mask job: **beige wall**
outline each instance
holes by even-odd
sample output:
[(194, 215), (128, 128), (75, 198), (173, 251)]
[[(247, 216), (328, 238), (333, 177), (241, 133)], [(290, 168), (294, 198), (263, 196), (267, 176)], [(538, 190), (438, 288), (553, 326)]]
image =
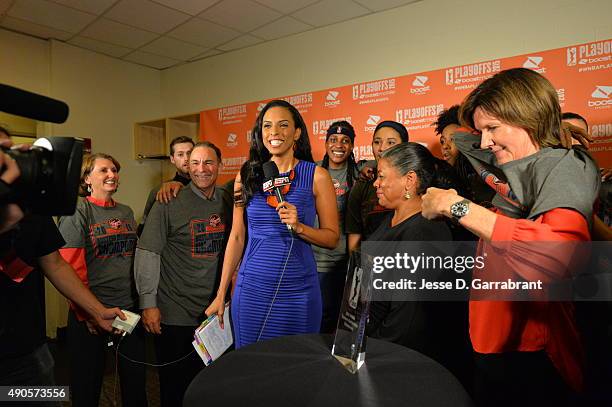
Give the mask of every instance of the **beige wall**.
[(55, 41), (51, 43), (53, 57), (51, 63), (51, 79), (52, 95), (66, 102), (70, 107), (70, 117), (65, 124), (53, 126), (53, 135), (65, 135), (92, 138), (92, 152), (105, 152), (114, 156), (121, 164), (121, 184), (115, 198), (133, 208), (137, 218), (141, 215), (148, 194), (153, 184), (160, 182), (160, 161), (139, 162), (133, 159), (132, 135), (134, 122), (146, 120), (163, 116), (161, 109), (160, 80), (159, 71), (124, 62)]
[[(117, 200), (131, 206), (139, 218), (151, 186), (161, 180), (161, 162), (138, 162), (132, 159), (132, 128), (134, 122), (162, 116), (159, 71), (124, 62), (55, 41), (42, 41), (0, 29), (0, 82), (40, 93), (66, 101), (72, 110), (66, 124), (56, 125), (47, 124), (38, 127), (41, 133), (47, 135), (64, 135), (92, 138), (93, 151), (103, 151), (114, 155), (122, 164), (121, 176), (122, 184), (116, 196)], [(55, 337), (55, 327), (65, 325), (66, 309), (65, 300), (55, 292), (54, 287), (47, 286), (47, 335)]]
[(497, 0), (425, 0), (421, 2), (328, 27), (300, 34), (167, 70), (162, 72), (162, 97), (165, 113), (170, 115), (316, 90), (370, 80), (378, 79), (519, 54), (562, 47), (573, 44), (612, 38), (612, 2), (608, 0), (516, 0), (512, 2)]
[(160, 163), (155, 161), (140, 163), (132, 159), (132, 130), (134, 122), (163, 116), (160, 89), (160, 73), (156, 70), (121, 61), (58, 42), (39, 40), (0, 29), (0, 53), (2, 57), (0, 64), (0, 82), (37, 92), (66, 101), (70, 107), (70, 116), (65, 124), (47, 124), (38, 129), (45, 135), (63, 135), (92, 138), (93, 151), (102, 151), (114, 155), (122, 164), (122, 187), (116, 196), (118, 200), (132, 207), (138, 218), (142, 212), (146, 198), (152, 185), (160, 180)]

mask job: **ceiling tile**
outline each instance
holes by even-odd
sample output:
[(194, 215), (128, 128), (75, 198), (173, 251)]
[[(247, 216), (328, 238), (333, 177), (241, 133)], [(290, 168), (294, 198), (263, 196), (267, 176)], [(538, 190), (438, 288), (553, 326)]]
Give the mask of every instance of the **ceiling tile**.
[(200, 17), (237, 30), (243, 32), (248, 32), (280, 17), (281, 14), (266, 7), (248, 0), (224, 0), (200, 14)]
[(81, 11), (88, 12), (93, 14), (100, 15), (115, 3), (119, 0), (52, 0), (53, 2), (61, 4)]
[(191, 59), (190, 61), (194, 61), (206, 58), (213, 56), (218, 55), (223, 53), (224, 52), (216, 49), (212, 49), (208, 51)]
[(123, 58), (125, 60), (137, 63), (158, 69), (163, 69), (177, 64), (181, 62), (176, 60), (140, 51), (136, 51)]
[(370, 13), (368, 9), (350, 0), (325, 0), (307, 7), (292, 14), (292, 15), (300, 20), (317, 27), (328, 25), (338, 22), (344, 21)]
[(9, 10), (7, 15), (41, 25), (73, 33), (79, 32), (88, 24), (94, 20), (97, 16), (47, 1), (25, 0), (17, 0)]
[(254, 45), (263, 41), (263, 40), (247, 34), (239, 37), (225, 44), (218, 46), (217, 48), (224, 51), (228, 51), (243, 48)]
[(90, 38), (99, 40), (113, 44), (131, 48), (137, 48), (149, 42), (158, 37), (158, 35), (153, 33), (124, 25), (107, 19), (101, 18), (81, 32), (80, 35)]
[(162, 34), (174, 28), (180, 24), (191, 18), (189, 15), (146, 0), (122, 0), (104, 15), (105, 17), (135, 27)]
[(251, 32), (250, 33), (267, 40), (270, 40), (279, 38), (311, 29), (312, 27), (291, 17), (284, 17)]
[(256, 2), (267, 6), (280, 12), (284, 14), (288, 14), (312, 4), (317, 2), (320, 0), (255, 0)]
[(165, 5), (170, 8), (184, 12), (191, 15), (196, 15), (200, 13), (219, 1), (220, 0), (152, 0), (157, 3)]
[(6, 16), (0, 21), (0, 26), (23, 33), (46, 39), (52, 38), (64, 41), (73, 36), (74, 34), (44, 26), (8, 16)]
[(88, 38), (79, 36), (71, 39), (68, 43), (77, 46), (114, 57), (121, 57), (134, 50), (129, 48), (119, 46), (95, 40)]
[(360, 4), (369, 9), (376, 12), (413, 3), (420, 1), (421, 0), (354, 0), (355, 2)]
[(140, 50), (155, 54), (183, 61), (188, 60), (206, 51), (206, 48), (184, 42), (168, 37), (162, 37), (148, 44)]
[(168, 36), (188, 42), (211, 48), (215, 47), (220, 44), (225, 43), (239, 36), (241, 34), (229, 28), (218, 25), (214, 23), (195, 18), (178, 27), (167, 34)]

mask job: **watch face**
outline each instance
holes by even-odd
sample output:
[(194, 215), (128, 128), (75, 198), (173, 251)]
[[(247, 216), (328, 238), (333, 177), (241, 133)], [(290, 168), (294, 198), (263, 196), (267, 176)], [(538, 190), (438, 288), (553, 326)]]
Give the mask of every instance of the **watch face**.
[(455, 217), (459, 218), (465, 216), (468, 212), (468, 203), (466, 202), (460, 202), (453, 204), (451, 208), (451, 214)]

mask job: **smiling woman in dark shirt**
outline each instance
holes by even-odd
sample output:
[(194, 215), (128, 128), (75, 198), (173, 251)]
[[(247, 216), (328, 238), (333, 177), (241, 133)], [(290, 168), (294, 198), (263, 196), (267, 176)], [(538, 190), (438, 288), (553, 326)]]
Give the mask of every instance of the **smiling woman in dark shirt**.
[[(431, 186), (453, 188), (454, 172), (448, 163), (434, 157), (428, 149), (417, 143), (409, 142), (397, 145), (381, 153), (378, 162), (378, 177), (374, 183), (379, 204), (388, 209), (392, 210), (367, 240), (372, 241), (453, 241), (451, 231), (446, 222), (429, 220), (421, 216), (421, 196)], [(369, 336), (390, 341), (419, 351), (435, 359), (454, 373), (465, 385), (470, 375), (470, 351), (467, 328), (467, 306), (465, 302), (375, 301), (371, 303), (370, 317), (367, 329)]]

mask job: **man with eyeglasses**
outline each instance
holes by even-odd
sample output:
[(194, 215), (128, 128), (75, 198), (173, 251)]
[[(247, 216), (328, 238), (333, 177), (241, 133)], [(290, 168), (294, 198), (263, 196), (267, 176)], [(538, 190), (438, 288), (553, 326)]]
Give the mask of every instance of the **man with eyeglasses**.
[(161, 406), (182, 406), (182, 398), (187, 387), (193, 378), (204, 365), (191, 346), (195, 330), (205, 317), (204, 311), (209, 304), (211, 295), (216, 293), (223, 255), (231, 225), (233, 204), (231, 196), (226, 189), (215, 187), (221, 163), (221, 151), (211, 142), (200, 142), (194, 146), (189, 159), (189, 174), (192, 181), (179, 191), (177, 197), (167, 204), (155, 203), (150, 212), (136, 250), (135, 267), (135, 276), (145, 330), (154, 335), (158, 363), (163, 364), (177, 361), (159, 369)]

